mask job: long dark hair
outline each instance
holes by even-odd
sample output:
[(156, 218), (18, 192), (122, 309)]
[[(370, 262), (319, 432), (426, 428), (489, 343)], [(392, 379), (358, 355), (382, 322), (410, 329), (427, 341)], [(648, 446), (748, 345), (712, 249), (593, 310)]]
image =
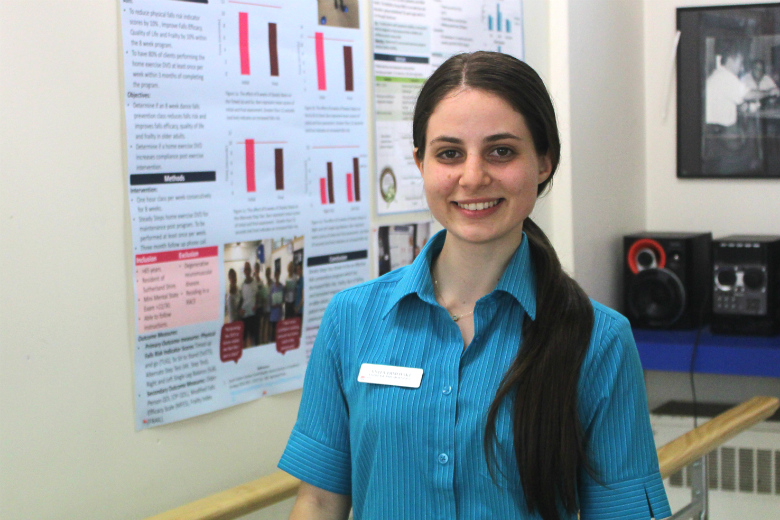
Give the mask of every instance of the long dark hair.
[[(496, 421), (502, 402), (511, 399), (515, 457), (529, 512), (537, 511), (546, 520), (559, 520), (559, 506), (572, 514), (578, 509), (577, 494), (578, 472), (583, 468), (589, 469), (577, 407), (577, 391), (581, 366), (587, 350), (593, 326), (593, 311), (589, 298), (575, 281), (564, 272), (552, 245), (542, 230), (528, 217), (523, 224), (535, 270), (537, 289), (536, 320), (526, 317), (522, 325), (522, 341), (515, 359), (506, 373), (488, 410), (484, 444), (485, 456), (492, 475), (495, 461)], [(453, 91), (462, 88), (478, 89), (500, 96), (522, 115), (533, 139), (536, 153), (550, 157), (552, 173), (538, 188), (539, 195), (547, 188), (560, 161), (560, 142), (553, 105), (543, 81), (529, 65), (508, 55), (489, 52), (455, 55), (442, 64), (424, 84), (416, 103), (413, 124), (413, 140), (418, 158), (423, 159), (428, 120), (439, 102)]]

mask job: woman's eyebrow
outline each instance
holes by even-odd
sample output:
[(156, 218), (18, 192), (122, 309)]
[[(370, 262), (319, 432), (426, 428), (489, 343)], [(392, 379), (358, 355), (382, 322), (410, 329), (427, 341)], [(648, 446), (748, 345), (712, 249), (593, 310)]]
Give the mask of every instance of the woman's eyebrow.
[[(522, 138), (514, 134), (506, 132), (507, 133), (501, 133), (488, 136), (483, 139), (484, 142), (493, 142), (502, 140), (507, 139), (522, 140)], [(445, 136), (439, 136), (433, 139), (429, 142), (429, 146), (437, 142), (442, 142), (456, 144), (461, 144), (465, 141), (459, 138), (450, 136), (443, 135)]]
[(508, 139), (522, 140), (522, 138), (514, 134), (510, 133), (501, 133), (488, 136), (484, 139), (484, 142), (493, 142)]
[(462, 144), (463, 140), (455, 137), (447, 136), (439, 136), (429, 141), (429, 146), (437, 142), (443, 142), (455, 144)]

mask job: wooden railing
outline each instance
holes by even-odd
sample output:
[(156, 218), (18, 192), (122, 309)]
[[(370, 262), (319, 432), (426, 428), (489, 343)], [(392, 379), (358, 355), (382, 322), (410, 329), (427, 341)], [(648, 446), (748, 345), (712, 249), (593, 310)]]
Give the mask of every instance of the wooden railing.
[(726, 411), (695, 429), (688, 432), (658, 449), (658, 455), (660, 471), (662, 478), (666, 478), (715, 449), (741, 432), (746, 430), (770, 417), (780, 406), (780, 400), (772, 397), (755, 397)]
[(147, 520), (231, 520), (245, 515), (296, 495), (301, 481), (283, 471), (278, 471), (270, 475), (235, 487), (190, 503), (172, 510), (148, 518)]
[[(660, 448), (658, 454), (661, 477), (666, 478), (705, 455), (741, 432), (746, 430), (769, 417), (780, 407), (780, 399), (769, 397), (755, 397), (725, 412)], [(282, 471), (278, 471), (270, 475), (235, 487), (149, 518), (146, 520), (232, 520), (296, 495), (300, 484), (299, 480)]]

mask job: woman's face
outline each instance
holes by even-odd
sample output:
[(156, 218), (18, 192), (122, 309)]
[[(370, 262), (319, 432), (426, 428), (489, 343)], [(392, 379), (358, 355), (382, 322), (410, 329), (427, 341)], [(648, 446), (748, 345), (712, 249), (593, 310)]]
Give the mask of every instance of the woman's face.
[(537, 195), (537, 186), (551, 174), (551, 162), (548, 156), (537, 155), (532, 137), (521, 114), (499, 96), (477, 89), (462, 89), (454, 92), (439, 102), (429, 119), (427, 127), (425, 155), (419, 160), (415, 152), (415, 160), (423, 178), (426, 197), (432, 214), (448, 230), (448, 238), (478, 244), (503, 244), (516, 247), (520, 240), (523, 221), (532, 211)]

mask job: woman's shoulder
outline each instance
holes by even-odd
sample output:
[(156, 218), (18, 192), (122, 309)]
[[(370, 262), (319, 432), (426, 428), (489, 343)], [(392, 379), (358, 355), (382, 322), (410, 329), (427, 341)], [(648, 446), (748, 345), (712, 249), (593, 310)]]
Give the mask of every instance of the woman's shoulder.
[(355, 285), (340, 291), (333, 297), (332, 304), (341, 307), (351, 307), (368, 303), (374, 305), (383, 304), (386, 298), (390, 295), (397, 285), (403, 278), (410, 266), (405, 266), (389, 272), (381, 276)]
[(602, 333), (619, 329), (630, 329), (630, 325), (627, 318), (619, 312), (601, 303), (591, 299), (591, 303), (594, 311), (594, 331), (597, 327), (602, 329)]
[(591, 300), (594, 316), (593, 328), (587, 354), (583, 364), (583, 369), (587, 370), (600, 366), (620, 364), (621, 360), (627, 355), (636, 355), (636, 348), (630, 324), (626, 317), (614, 309), (595, 301)]

